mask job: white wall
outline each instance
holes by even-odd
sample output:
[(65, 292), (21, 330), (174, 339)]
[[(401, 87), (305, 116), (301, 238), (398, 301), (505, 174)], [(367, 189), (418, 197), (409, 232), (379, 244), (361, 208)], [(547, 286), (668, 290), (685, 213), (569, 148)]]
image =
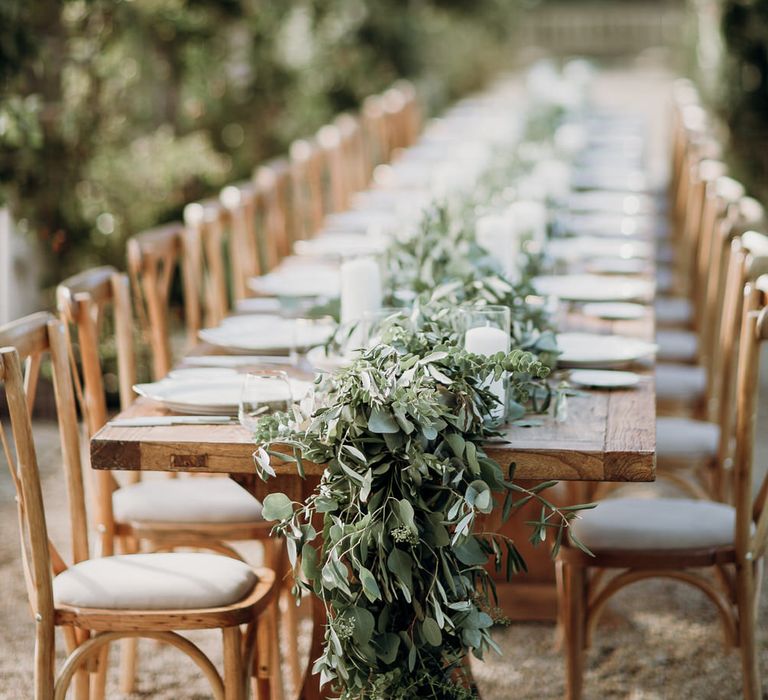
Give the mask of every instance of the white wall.
[(5, 208), (0, 208), (0, 325), (42, 308), (39, 287), (39, 272), (40, 268), (38, 256), (34, 246), (14, 230), (9, 210)]

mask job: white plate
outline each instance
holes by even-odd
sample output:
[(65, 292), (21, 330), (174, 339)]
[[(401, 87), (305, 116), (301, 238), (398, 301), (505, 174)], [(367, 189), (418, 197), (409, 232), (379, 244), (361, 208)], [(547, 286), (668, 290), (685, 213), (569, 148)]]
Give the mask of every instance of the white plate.
[(175, 369), (168, 373), (167, 378), (178, 380), (202, 380), (206, 381), (237, 376), (237, 372), (234, 368), (218, 367), (192, 367), (188, 368)]
[(627, 259), (619, 257), (599, 257), (587, 261), (585, 265), (588, 272), (596, 274), (623, 275), (634, 275), (641, 274), (648, 271), (648, 266), (645, 261), (637, 258), (631, 258)]
[(640, 304), (629, 303), (625, 302), (599, 302), (586, 304), (582, 308), (583, 315), (612, 320), (636, 320), (644, 317), (647, 313), (647, 307)]
[(335, 258), (356, 255), (377, 255), (383, 253), (389, 243), (385, 237), (355, 233), (327, 233), (312, 239), (299, 241), (294, 244), (294, 250), (299, 255), (311, 257), (328, 257)]
[(248, 280), (249, 288), (258, 293), (268, 296), (297, 297), (338, 297), (340, 292), (340, 279), (338, 271), (321, 265), (314, 268), (307, 265), (302, 265), (272, 272), (265, 275)]
[(606, 276), (583, 274), (574, 274), (570, 275), (541, 276), (534, 279), (533, 284), (538, 294), (545, 296), (554, 296), (566, 301), (620, 301), (649, 300), (653, 296), (654, 284), (647, 280), (615, 276)]
[(648, 217), (636, 216), (626, 216), (618, 214), (594, 213), (586, 213), (584, 214), (572, 214), (565, 218), (564, 224), (566, 232), (571, 235), (583, 235), (614, 238), (620, 238), (647, 237), (654, 230)]
[(633, 372), (610, 370), (584, 370), (574, 370), (570, 372), (569, 381), (573, 384), (585, 387), (602, 388), (625, 388), (634, 386), (638, 384), (640, 380), (639, 375)]
[(610, 368), (621, 367), (633, 362), (654, 355), (657, 349), (656, 345), (633, 338), (614, 335), (603, 335), (587, 333), (562, 333), (557, 335), (557, 343), (561, 353), (558, 358), (558, 365), (562, 367), (587, 368)]
[[(161, 403), (164, 407), (180, 413), (191, 414), (236, 415), (238, 409), (245, 375), (213, 380), (184, 380), (166, 379), (152, 383), (135, 385), (134, 390), (141, 395)], [(294, 400), (299, 400), (311, 389), (312, 382), (289, 378), (291, 394)], [(282, 398), (276, 394), (275, 398)], [(274, 390), (279, 391), (279, 387)]]
[(650, 242), (645, 241), (586, 236), (552, 239), (548, 242), (546, 251), (548, 255), (558, 260), (573, 261), (588, 259), (594, 256), (619, 258), (623, 260), (648, 259), (653, 258), (654, 250)]
[(306, 358), (308, 362), (315, 370), (328, 373), (334, 372), (347, 366), (353, 361), (353, 357), (334, 354), (328, 355), (324, 346), (318, 346), (310, 349), (306, 354)]
[(568, 209), (573, 212), (587, 212), (621, 214), (629, 216), (653, 212), (653, 202), (649, 197), (632, 192), (611, 192), (603, 190), (576, 192), (570, 196), (567, 202)]
[(333, 335), (335, 326), (330, 323), (305, 323), (299, 320), (267, 316), (230, 317), (219, 327), (200, 330), (199, 335), (200, 339), (215, 346), (223, 348), (230, 352), (285, 352), (294, 348), (300, 351), (325, 342)]

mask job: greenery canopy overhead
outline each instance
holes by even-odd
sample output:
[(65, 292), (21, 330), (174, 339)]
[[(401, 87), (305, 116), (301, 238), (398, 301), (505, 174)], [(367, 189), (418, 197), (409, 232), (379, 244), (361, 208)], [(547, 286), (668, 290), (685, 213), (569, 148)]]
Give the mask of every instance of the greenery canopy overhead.
[(337, 112), (353, 108), (367, 95), (382, 89), (400, 76), (417, 79), (435, 104), (477, 85), (499, 55), (510, 21), (509, 4), (499, 0), (466, 3), (455, 0), (288, 0), (279, 3), (244, 0), (8, 0), (0, 4), (0, 202), (7, 201), (60, 268), (81, 267), (96, 261), (121, 263), (126, 236), (179, 215), (184, 204), (248, 175), (259, 161), (283, 151), (291, 140), (312, 132)]

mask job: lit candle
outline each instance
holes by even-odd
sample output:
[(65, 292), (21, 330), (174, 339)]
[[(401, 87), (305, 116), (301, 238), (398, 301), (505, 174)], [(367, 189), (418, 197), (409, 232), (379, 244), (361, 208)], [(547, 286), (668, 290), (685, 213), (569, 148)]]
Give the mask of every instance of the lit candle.
[(360, 320), (366, 312), (375, 311), (381, 308), (382, 300), (382, 289), (380, 269), (376, 260), (372, 258), (358, 258), (343, 262), (340, 269), (341, 281), (341, 323), (352, 323)]
[[(498, 352), (509, 352), (510, 344), (510, 335), (503, 329), (490, 326), (479, 326), (467, 330), (465, 334), (465, 349), (469, 352), (486, 356), (491, 356)], [(507, 384), (506, 377), (502, 376), (501, 378), (489, 384), (489, 389), (500, 401), (499, 406), (495, 407), (492, 414), (495, 419), (503, 419), (506, 412), (506, 388)]]
[(507, 210), (507, 214), (513, 223), (516, 232), (519, 238), (533, 241), (541, 247), (546, 243), (547, 233), (547, 214), (545, 205), (541, 202), (532, 200), (519, 200), (511, 204)]
[(476, 242), (483, 248), (500, 259), (503, 272), (510, 281), (516, 281), (519, 276), (518, 256), (519, 252), (519, 239), (515, 227), (507, 216), (501, 215), (485, 215), (476, 220)]

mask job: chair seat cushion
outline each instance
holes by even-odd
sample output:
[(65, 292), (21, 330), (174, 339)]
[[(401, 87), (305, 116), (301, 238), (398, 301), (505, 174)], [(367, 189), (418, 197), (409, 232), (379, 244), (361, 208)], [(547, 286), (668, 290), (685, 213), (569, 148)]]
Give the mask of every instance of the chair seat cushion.
[(657, 324), (670, 326), (675, 325), (688, 325), (692, 322), (693, 316), (693, 308), (690, 300), (684, 297), (660, 297), (655, 300), (654, 306)]
[(658, 346), (657, 359), (661, 361), (684, 362), (691, 362), (695, 361), (698, 350), (698, 339), (696, 334), (690, 331), (669, 329), (671, 330), (659, 330), (656, 334), (656, 342)]
[(116, 521), (123, 522), (222, 523), (245, 523), (261, 520), (261, 504), (245, 490), (229, 478), (179, 478), (147, 480), (120, 488), (113, 495), (113, 508)]
[(673, 263), (675, 259), (675, 250), (671, 244), (663, 242), (658, 245), (655, 256), (657, 262), (669, 265)]
[(693, 402), (702, 398), (706, 390), (706, 371), (703, 367), (695, 365), (687, 365), (658, 363), (655, 368), (656, 396), (659, 401), (672, 401)]
[(126, 610), (198, 609), (231, 605), (245, 598), (253, 589), (257, 582), (257, 576), (249, 566), (241, 561), (220, 555), (201, 553), (147, 553), (97, 558), (80, 562), (55, 577), (53, 584), (55, 604), (75, 607)]
[(675, 284), (674, 274), (671, 268), (667, 266), (658, 266), (656, 272), (656, 288), (658, 293), (665, 293), (669, 292), (674, 288)]
[(700, 461), (712, 458), (717, 454), (720, 430), (717, 424), (687, 418), (675, 417), (659, 417), (656, 421), (657, 454), (659, 465), (663, 467), (664, 459)]
[(592, 510), (582, 511), (580, 519), (573, 521), (574, 534), (593, 552), (608, 550), (653, 550), (704, 549), (732, 545), (734, 540), (735, 510), (729, 505), (700, 500), (663, 498), (617, 498), (603, 500)]

